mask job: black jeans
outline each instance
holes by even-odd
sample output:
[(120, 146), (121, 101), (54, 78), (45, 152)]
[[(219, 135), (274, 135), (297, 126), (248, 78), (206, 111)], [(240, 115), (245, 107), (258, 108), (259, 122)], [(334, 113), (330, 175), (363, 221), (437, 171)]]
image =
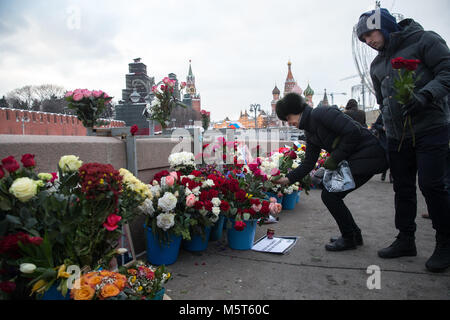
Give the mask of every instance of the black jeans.
[(416, 225), (415, 220), (417, 212), (416, 179), (418, 173), (418, 183), (427, 205), (429, 215), (432, 220), (433, 227), (438, 233), (450, 234), (450, 191), (446, 186), (446, 179), (448, 170), (449, 138), (449, 131), (447, 126), (434, 129), (421, 136), (416, 136), (415, 147), (413, 146), (412, 139), (405, 139), (399, 153), (398, 151), (399, 141), (388, 139), (388, 153), (390, 166), (394, 181), (393, 185), (395, 194), (395, 226), (401, 232), (413, 236), (416, 230)]
[(341, 233), (343, 237), (348, 238), (352, 236), (354, 232), (359, 232), (361, 231), (355, 222), (349, 210), (345, 204), (343, 200), (347, 194), (355, 190), (363, 185), (373, 177), (373, 175), (361, 176), (355, 175), (353, 177), (355, 184), (355, 188), (344, 192), (334, 192), (336, 193), (329, 192), (324, 188), (321, 195), (322, 200), (325, 205), (337, 223)]

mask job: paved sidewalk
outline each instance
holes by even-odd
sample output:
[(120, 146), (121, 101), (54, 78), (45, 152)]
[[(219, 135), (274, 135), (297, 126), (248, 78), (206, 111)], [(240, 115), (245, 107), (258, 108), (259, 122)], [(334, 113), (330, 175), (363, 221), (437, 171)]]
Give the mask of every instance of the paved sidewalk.
[[(188, 299), (208, 300), (253, 299), (257, 300), (272, 299), (294, 300), (307, 299), (450, 299), (450, 270), (440, 274), (429, 273), (425, 268), (425, 263), (434, 250), (434, 230), (429, 219), (423, 219), (420, 214), (426, 211), (424, 199), (418, 190), (418, 209), (416, 241), (418, 252), (417, 257), (406, 257), (390, 260), (381, 259), (377, 255), (377, 250), (389, 245), (398, 233), (394, 226), (392, 184), (380, 181), (379, 174), (365, 185), (347, 196), (346, 202), (362, 232), (365, 244), (357, 249), (343, 252), (327, 252), (324, 248), (330, 237), (338, 234), (338, 228), (320, 198), (321, 190), (311, 190), (310, 195), (301, 194), (301, 199), (294, 211), (282, 211), (279, 222), (269, 226), (275, 230), (275, 235), (300, 236), (297, 244), (286, 255), (280, 255), (248, 251), (231, 250), (226, 243), (226, 231), (220, 241), (210, 242), (207, 251), (200, 253), (191, 253), (182, 249), (177, 262), (168, 268), (173, 274), (173, 279), (166, 284), (167, 293), (173, 300)], [(375, 264), (381, 268), (381, 289), (368, 290), (367, 285), (368, 276), (367, 267)], [(264, 235), (269, 225), (257, 227), (255, 240)]]

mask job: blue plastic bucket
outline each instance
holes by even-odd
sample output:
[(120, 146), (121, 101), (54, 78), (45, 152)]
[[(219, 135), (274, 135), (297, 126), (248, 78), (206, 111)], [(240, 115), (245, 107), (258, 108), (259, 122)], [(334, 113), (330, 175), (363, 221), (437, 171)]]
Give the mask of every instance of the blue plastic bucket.
[(300, 200), (300, 191), (297, 192), (296, 202), (297, 204)]
[(203, 237), (199, 234), (191, 235), (191, 240), (183, 240), (182, 243), (183, 248), (189, 251), (203, 251), (207, 249), (209, 237), (210, 237), (211, 227), (205, 227), (205, 238), (201, 238)]
[(257, 220), (248, 220), (244, 221), (246, 225), (243, 231), (238, 231), (234, 229), (235, 219), (230, 219), (232, 226), (227, 232), (228, 240), (228, 244), (231, 249), (242, 250), (250, 250), (253, 246), (256, 229)]
[(169, 265), (175, 263), (178, 257), (179, 252), (181, 244), (182, 237), (171, 234), (168, 235), (169, 242), (160, 242), (158, 235), (153, 234), (151, 228), (144, 225), (146, 232), (146, 251), (147, 261), (154, 265)]
[(277, 194), (269, 192), (266, 192), (266, 194), (269, 200), (272, 196), (273, 197), (277, 199), (277, 203), (282, 203), (283, 195), (282, 197), (278, 197)]
[(286, 194), (283, 196), (282, 207), (283, 210), (292, 210), (294, 209), (297, 202), (297, 192), (294, 192), (290, 194)]
[(211, 229), (209, 241), (213, 241), (221, 240), (224, 227), (225, 216), (221, 214), (220, 214), (218, 219)]
[(165, 292), (165, 288), (163, 288), (156, 293), (154, 298), (150, 300), (163, 300), (163, 299)]
[(57, 289), (57, 284), (53, 284), (43, 295), (41, 299), (42, 300), (70, 300), (70, 296), (69, 294), (70, 290), (68, 290), (66, 296), (63, 296), (61, 292), (58, 290)]

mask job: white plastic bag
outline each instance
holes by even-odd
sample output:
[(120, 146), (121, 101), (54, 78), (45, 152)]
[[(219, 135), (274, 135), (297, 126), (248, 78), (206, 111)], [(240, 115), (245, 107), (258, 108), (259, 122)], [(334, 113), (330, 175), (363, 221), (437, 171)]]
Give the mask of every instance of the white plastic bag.
[(339, 163), (337, 170), (330, 170), (326, 169), (324, 174), (322, 183), (325, 188), (328, 192), (341, 192), (349, 190), (355, 188), (355, 184), (352, 176), (350, 168), (347, 161), (344, 160)]

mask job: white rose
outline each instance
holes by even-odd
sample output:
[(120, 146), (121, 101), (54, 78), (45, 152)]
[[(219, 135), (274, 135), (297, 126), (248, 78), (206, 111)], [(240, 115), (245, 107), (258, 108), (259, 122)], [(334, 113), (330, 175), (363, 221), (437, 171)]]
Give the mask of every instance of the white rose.
[(294, 169), (295, 169), (300, 165), (296, 162), (293, 162), (292, 167)]
[(197, 187), (193, 189), (192, 192), (193, 193), (197, 196), (200, 194), (200, 187)]
[(151, 216), (152, 217), (154, 212), (153, 201), (147, 198), (142, 205), (138, 207), (143, 213)]
[(81, 167), (83, 163), (77, 156), (73, 155), (68, 155), (60, 157), (59, 166), (63, 172), (72, 172), (76, 171)]
[(218, 215), (220, 214), (220, 207), (217, 206), (212, 208), (212, 213), (217, 216)]
[(10, 193), (12, 194), (22, 202), (26, 202), (29, 200), (37, 194), (37, 181), (31, 179), (26, 177), (21, 177), (23, 178), (17, 178), (12, 184), (9, 190)]
[(163, 213), (157, 216), (157, 226), (165, 231), (166, 231), (172, 227), (173, 225), (174, 227), (175, 220), (174, 222), (175, 215), (173, 214), (167, 213)]
[(34, 272), (37, 266), (31, 263), (23, 263), (21, 264), (20, 265), (20, 271), (23, 273), (30, 274)]
[(214, 199), (213, 197), (211, 201), (214, 206), (219, 207), (221, 204), (221, 200), (219, 198), (215, 197)]
[(169, 192), (165, 192), (164, 196), (158, 200), (158, 206), (165, 211), (168, 212), (172, 210), (176, 207), (177, 201), (177, 199), (175, 195)]
[(122, 255), (120, 254), (124, 254), (129, 251), (125, 248), (118, 248), (116, 251), (117, 254)]

